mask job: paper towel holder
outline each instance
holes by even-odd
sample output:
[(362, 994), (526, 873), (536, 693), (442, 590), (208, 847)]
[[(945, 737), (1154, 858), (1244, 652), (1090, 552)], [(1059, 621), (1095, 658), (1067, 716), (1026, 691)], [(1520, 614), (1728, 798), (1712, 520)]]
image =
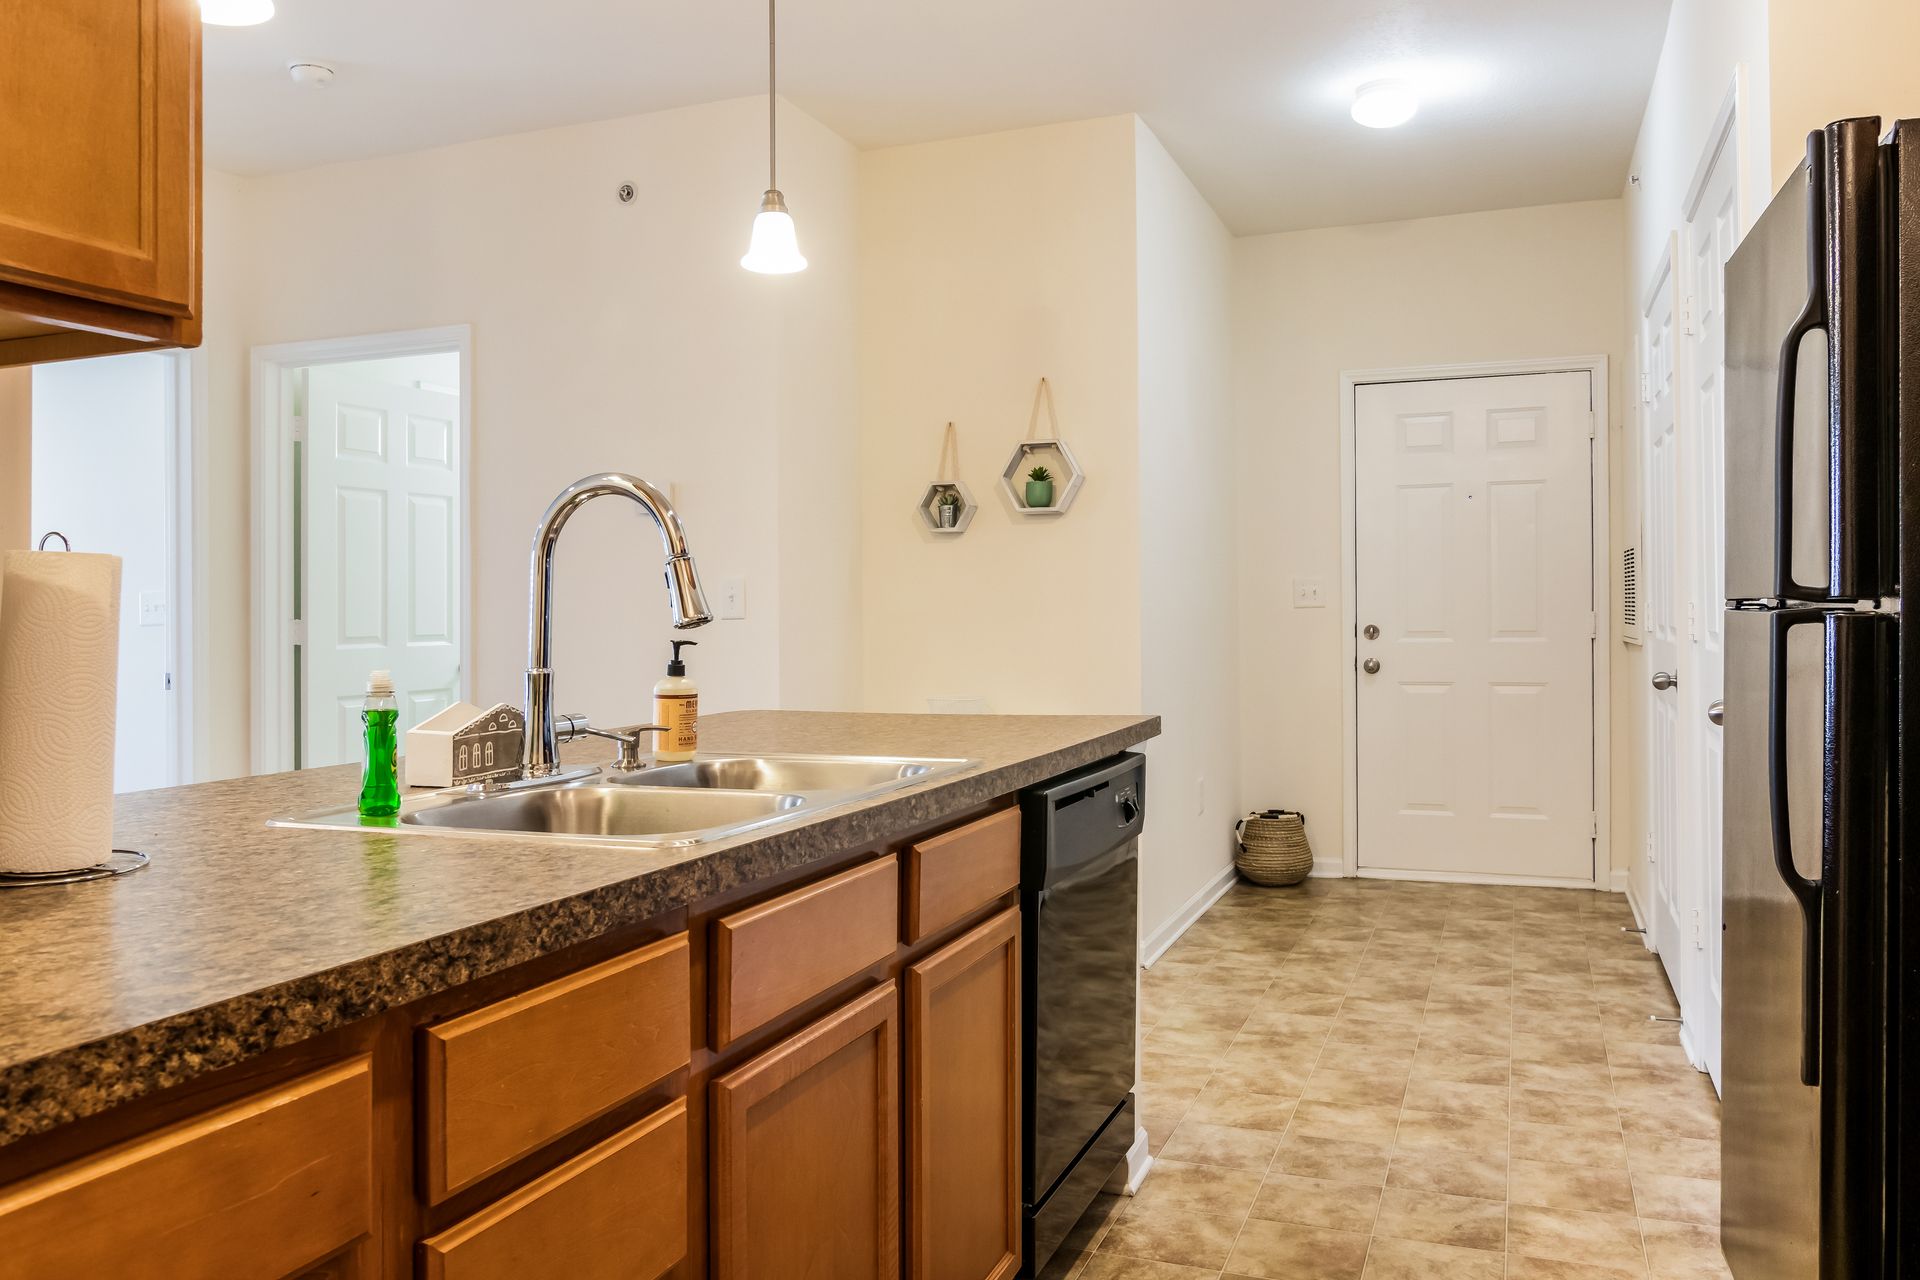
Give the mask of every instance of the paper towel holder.
[(89, 867), (61, 871), (34, 873), (22, 872), (0, 872), (0, 890), (39, 887), (77, 883), (123, 876), (148, 865), (150, 857), (142, 852), (115, 848), (108, 859)]
[(50, 530), (39, 539), (36, 549), (45, 552), (49, 540), (55, 538), (60, 539), (63, 551), (72, 552), (72, 547), (70, 541), (64, 533), (56, 530)]

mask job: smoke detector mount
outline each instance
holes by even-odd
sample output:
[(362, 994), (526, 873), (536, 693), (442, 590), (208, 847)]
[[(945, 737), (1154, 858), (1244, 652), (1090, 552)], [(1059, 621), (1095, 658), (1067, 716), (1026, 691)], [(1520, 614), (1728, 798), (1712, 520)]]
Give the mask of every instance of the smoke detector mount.
[(296, 59), (287, 63), (287, 72), (295, 85), (310, 89), (322, 89), (333, 83), (337, 73), (332, 65), (312, 60)]

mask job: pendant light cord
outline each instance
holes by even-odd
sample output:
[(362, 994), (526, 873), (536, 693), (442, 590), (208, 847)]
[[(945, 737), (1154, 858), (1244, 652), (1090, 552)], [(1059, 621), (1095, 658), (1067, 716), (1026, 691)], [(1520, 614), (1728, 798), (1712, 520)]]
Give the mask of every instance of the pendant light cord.
[(781, 155), (774, 129), (774, 114), (780, 103), (776, 89), (778, 82), (774, 77), (776, 66), (774, 59), (778, 45), (774, 40), (774, 0), (766, 0), (766, 190), (773, 192), (780, 190), (780, 182), (776, 182), (776, 162)]

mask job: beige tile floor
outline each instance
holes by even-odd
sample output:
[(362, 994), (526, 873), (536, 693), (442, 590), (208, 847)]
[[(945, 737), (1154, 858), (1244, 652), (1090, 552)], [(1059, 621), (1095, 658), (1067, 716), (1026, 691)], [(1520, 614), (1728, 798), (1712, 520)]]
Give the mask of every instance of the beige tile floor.
[(1623, 897), (1582, 891), (1325, 879), (1283, 891), (1236, 886), (1143, 977), (1141, 1112), (1157, 1162), (1136, 1197), (1103, 1197), (1048, 1275), (1090, 1280), (1673, 1280), (1728, 1277), (1717, 1243), (1719, 1107), (1707, 1079), (1688, 1067), (1673, 1024), (1647, 1021), (1676, 1008), (1658, 960), (1641, 946)]

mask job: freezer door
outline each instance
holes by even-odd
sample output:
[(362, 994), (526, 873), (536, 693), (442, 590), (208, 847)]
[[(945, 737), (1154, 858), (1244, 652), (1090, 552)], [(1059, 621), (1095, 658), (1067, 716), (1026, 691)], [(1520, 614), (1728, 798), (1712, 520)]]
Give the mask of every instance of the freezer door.
[[(1776, 868), (1769, 767), (1770, 655), (1775, 613), (1733, 610), (1727, 615), (1724, 744), (1722, 1245), (1737, 1280), (1805, 1280), (1818, 1275), (1820, 1183), (1820, 1090), (1802, 1082), (1803, 1056), (1809, 1016), (1803, 986), (1808, 937), (1803, 910)], [(1785, 785), (1795, 867), (1806, 878), (1819, 876), (1824, 722), (1822, 628), (1804, 624), (1788, 631)]]
[(1839, 121), (1808, 137), (1808, 155), (1730, 259), (1727, 267), (1726, 396), (1726, 591), (1730, 600), (1848, 601), (1885, 594), (1878, 561), (1881, 470), (1877, 426), (1879, 165), (1876, 118)]

